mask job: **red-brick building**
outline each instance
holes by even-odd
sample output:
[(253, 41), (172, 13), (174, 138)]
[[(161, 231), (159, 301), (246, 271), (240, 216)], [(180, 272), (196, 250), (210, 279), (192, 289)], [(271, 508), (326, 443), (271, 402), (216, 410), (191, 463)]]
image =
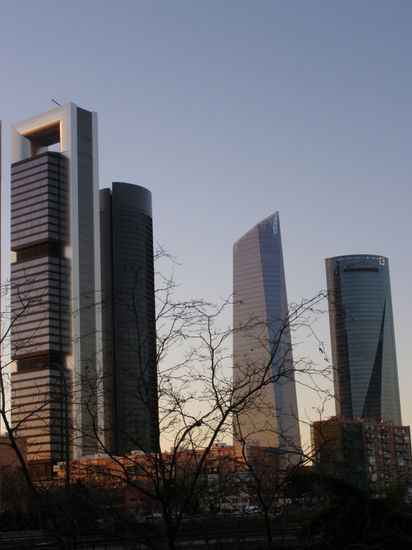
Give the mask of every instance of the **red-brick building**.
[[(220, 443), (214, 445), (207, 454), (204, 449), (192, 450), (183, 449), (163, 452), (161, 456), (135, 451), (123, 457), (117, 457), (101, 454), (87, 456), (71, 461), (68, 471), (63, 461), (54, 467), (57, 483), (63, 485), (68, 475), (71, 483), (83, 483), (86, 487), (110, 490), (123, 489), (124, 507), (141, 515), (159, 509), (162, 492), (168, 491), (177, 502), (186, 495), (190, 495), (192, 508), (207, 510), (213, 509), (226, 510), (241, 509), (256, 503), (260, 498), (271, 497), (280, 478), (280, 465), (281, 457), (277, 448), (263, 447), (256, 443), (249, 443), (245, 446)], [(197, 476), (194, 491), (191, 485)], [(259, 494), (257, 494), (257, 480), (259, 480)]]
[(320, 472), (329, 475), (334, 475), (354, 484), (363, 489), (368, 490), (374, 495), (378, 496), (383, 494), (387, 486), (393, 484), (402, 484), (409, 485), (412, 481), (412, 470), (410, 430), (409, 426), (397, 426), (387, 422), (372, 422), (365, 420), (354, 421), (337, 417), (333, 417), (327, 420), (315, 422), (312, 426), (312, 443), (317, 456), (316, 462), (317, 468)]

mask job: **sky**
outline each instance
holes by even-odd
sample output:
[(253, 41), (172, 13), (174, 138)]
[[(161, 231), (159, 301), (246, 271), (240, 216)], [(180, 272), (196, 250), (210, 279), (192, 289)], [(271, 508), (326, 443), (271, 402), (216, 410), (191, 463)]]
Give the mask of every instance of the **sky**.
[[(99, 186), (108, 187), (112, 181), (125, 181), (145, 186), (152, 191), (155, 239), (181, 262), (175, 271), (181, 294), (216, 301), (232, 293), (232, 244), (258, 222), (279, 210), (288, 296), (293, 303), (312, 296), (326, 287), (324, 259), (331, 256), (356, 253), (372, 253), (389, 257), (403, 419), (408, 426), (412, 420), (412, 373), (409, 346), (412, 312), (410, 235), (412, 192), (412, 100), (412, 5), (410, 1), (351, 0), (269, 1), (220, 0), (108, 1), (2, 0), (0, 7), (0, 117), (3, 121), (2, 276), (8, 278), (10, 125), (55, 107), (52, 98), (61, 104), (71, 101), (99, 115)], [(306, 418), (314, 414), (316, 399), (300, 387), (298, 391), (300, 414)], [(330, 348), (327, 314), (315, 324), (319, 336)], [(298, 342), (295, 354), (311, 352), (306, 343)]]

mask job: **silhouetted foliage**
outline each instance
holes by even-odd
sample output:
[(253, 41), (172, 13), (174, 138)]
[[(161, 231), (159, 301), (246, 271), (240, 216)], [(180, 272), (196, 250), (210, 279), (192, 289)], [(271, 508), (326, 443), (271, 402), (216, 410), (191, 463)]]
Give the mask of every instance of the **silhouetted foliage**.
[(307, 532), (308, 548), (315, 550), (333, 549), (338, 550), (360, 549), (391, 550), (395, 548), (399, 550), (409, 550), (412, 546), (412, 515), (405, 505), (401, 509), (392, 507), (390, 500), (382, 499), (372, 499), (368, 494), (341, 480), (334, 478), (325, 478), (321, 480), (324, 493), (325, 503), (322, 509), (310, 523)]

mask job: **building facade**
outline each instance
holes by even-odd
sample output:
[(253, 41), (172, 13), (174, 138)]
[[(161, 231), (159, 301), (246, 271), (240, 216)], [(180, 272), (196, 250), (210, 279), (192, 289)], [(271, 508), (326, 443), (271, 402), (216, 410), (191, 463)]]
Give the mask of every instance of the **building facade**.
[(329, 295), (329, 312), (337, 415), (352, 419), (363, 418), (376, 421), (385, 420), (401, 425), (401, 415), (394, 330), (388, 261), (385, 257), (373, 255), (349, 255), (326, 259), (327, 286)]
[(233, 324), (234, 328), (233, 343), (233, 379), (236, 399), (242, 398), (242, 394), (257, 386), (262, 385), (260, 391), (253, 394), (236, 413), (233, 420), (234, 442), (241, 441), (259, 440), (262, 446), (279, 447), (286, 450), (298, 451), (300, 447), (300, 436), (294, 370), (290, 334), (287, 324), (288, 310), (279, 218), (279, 214), (275, 213), (256, 225), (233, 245)]
[(100, 314), (95, 305), (100, 291), (100, 265), (99, 248), (95, 246), (99, 236), (98, 213), (97, 115), (70, 103), (13, 125), (11, 132), (11, 262), (11, 305), (12, 311), (11, 350), (13, 363), (12, 374), (12, 421), (14, 429), (27, 439), (27, 457), (29, 462), (46, 465), (64, 459), (97, 451), (96, 425), (98, 412), (97, 369), (101, 362), (99, 336), (101, 332)]
[(111, 189), (100, 190), (101, 256), (102, 264), (102, 317), (104, 361), (104, 426), (106, 451), (122, 456), (134, 449), (153, 451), (158, 443), (158, 421), (155, 314), (153, 248), (152, 210), (151, 192), (142, 187), (126, 183), (114, 182)]
[[(70, 483), (81, 484), (91, 488), (110, 490), (122, 490), (125, 508), (143, 517), (150, 512), (161, 512), (161, 498), (159, 498), (159, 485), (165, 484), (164, 492), (171, 491), (170, 497), (178, 509), (182, 502), (181, 496), (193, 493), (194, 501), (202, 511), (247, 511), (248, 507), (261, 504), (262, 498), (270, 507), (282, 493), (281, 487), (285, 476), (280, 470), (280, 460), (279, 449), (264, 447), (254, 443), (234, 446), (220, 443), (214, 445), (206, 454), (203, 448), (163, 451), (161, 461), (149, 453), (134, 451), (124, 456), (110, 456), (106, 454), (98, 454), (79, 458), (70, 462)], [(67, 473), (66, 464), (62, 462), (54, 466), (55, 479), (58, 485), (65, 486)], [(202, 465), (199, 471), (199, 465), (202, 461)]]
[(398, 426), (385, 422), (373, 422), (333, 417), (327, 420), (315, 422), (312, 426), (312, 443), (316, 458), (315, 462), (318, 470), (321, 474), (341, 478), (363, 490), (369, 490), (375, 496), (383, 495), (386, 487), (392, 484), (403, 484), (408, 485), (412, 480), (412, 472), (410, 430), (409, 426)]

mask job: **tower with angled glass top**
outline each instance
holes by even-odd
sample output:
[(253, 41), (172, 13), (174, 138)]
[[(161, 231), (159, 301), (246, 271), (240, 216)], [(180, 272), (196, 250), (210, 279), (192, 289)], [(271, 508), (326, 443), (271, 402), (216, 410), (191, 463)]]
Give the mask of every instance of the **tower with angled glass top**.
[(287, 325), (288, 309), (279, 217), (278, 211), (253, 227), (233, 245), (233, 292), (234, 296), (233, 317), (234, 324), (233, 355), (233, 377), (235, 392), (237, 396), (262, 380), (262, 374), (267, 377), (268, 383), (263, 384), (261, 390), (236, 413), (233, 420), (234, 440), (259, 441), (261, 445), (276, 447), (286, 450), (293, 449), (300, 449), (300, 435), (293, 360), (290, 333)]

